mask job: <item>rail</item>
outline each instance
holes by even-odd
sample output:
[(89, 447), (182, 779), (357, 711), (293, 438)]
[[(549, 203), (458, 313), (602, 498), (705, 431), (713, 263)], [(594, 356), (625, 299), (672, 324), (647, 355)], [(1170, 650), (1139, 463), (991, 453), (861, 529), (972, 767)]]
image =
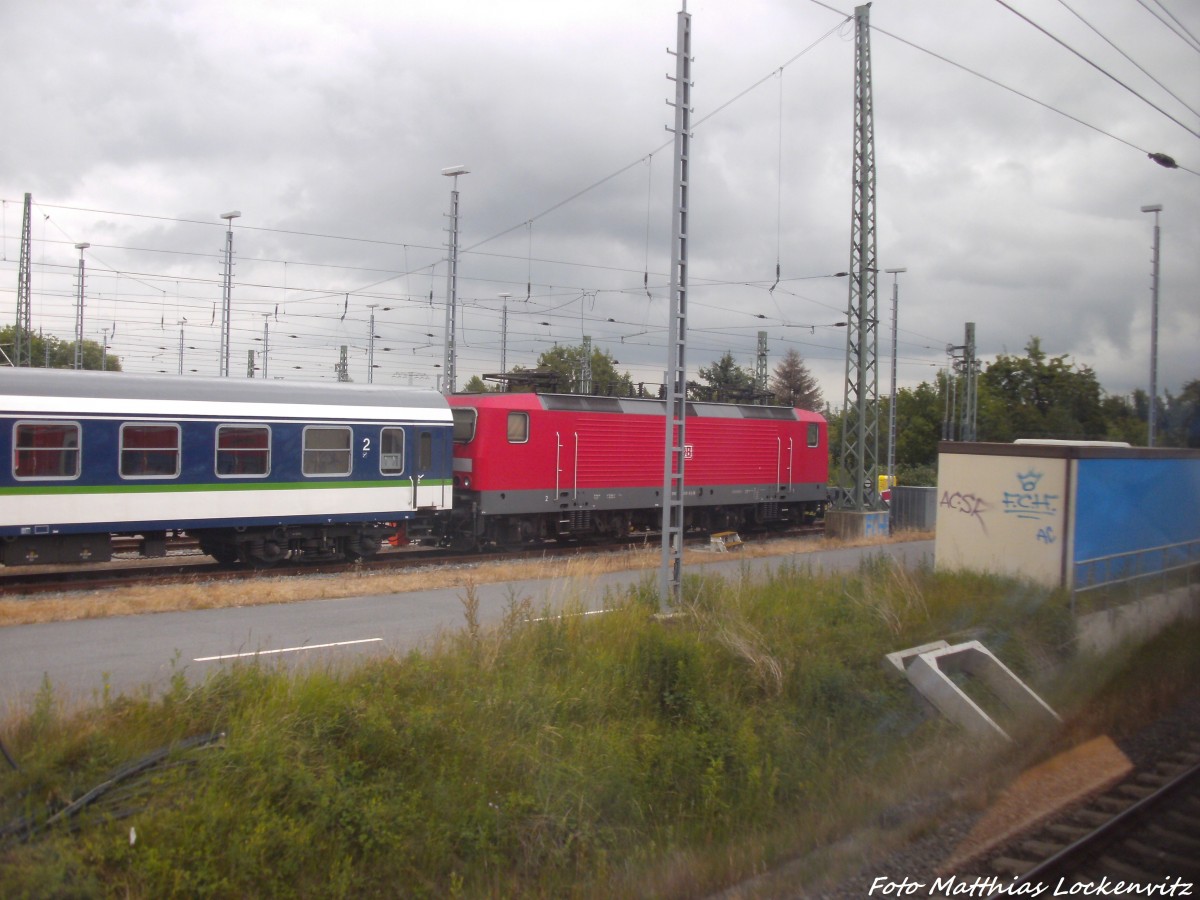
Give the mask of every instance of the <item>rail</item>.
[(1162, 592), (1170, 587), (1187, 586), (1200, 579), (1200, 539), (1075, 561), (1072, 593), (1072, 605), (1081, 594), (1099, 591), (1120, 591), (1124, 597), (1131, 593), (1136, 599), (1151, 590)]

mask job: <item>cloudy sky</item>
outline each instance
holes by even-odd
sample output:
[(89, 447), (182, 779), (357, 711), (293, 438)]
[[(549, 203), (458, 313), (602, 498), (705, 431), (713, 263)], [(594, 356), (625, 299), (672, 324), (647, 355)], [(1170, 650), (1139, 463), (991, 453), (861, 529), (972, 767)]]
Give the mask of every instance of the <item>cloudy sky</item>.
[[(331, 378), (343, 344), (353, 379), (366, 382), (373, 312), (375, 382), (435, 385), (443, 355), (449, 166), (461, 165), (458, 381), (500, 368), (502, 293), (508, 297), (507, 363), (531, 366), (544, 349), (590, 337), (637, 380), (659, 383), (666, 360), (671, 187), (670, 106), (679, 0), (457, 2), (108, 2), (0, 3), (2, 101), (0, 302), (14, 320), (23, 195), (32, 194), (32, 325), (69, 341), (74, 332), (79, 242), (85, 250), (85, 336), (107, 341), (129, 371), (178, 371), (182, 331), (184, 370), (218, 374), (225, 214), (235, 210), (231, 372), (244, 375), (250, 350), (261, 368), (265, 332), (270, 377)], [(930, 382), (973, 321), (981, 359), (1020, 353), (1033, 335), (1047, 351), (1093, 367), (1109, 394), (1149, 386), (1152, 216), (1140, 207), (1163, 204), (1158, 386), (1175, 393), (1200, 370), (1200, 7), (1177, 0), (878, 0), (870, 7), (880, 268), (899, 268), (899, 384)], [(850, 252), (854, 54), (852, 5), (808, 0), (690, 0), (694, 64), (688, 363), (693, 371), (728, 351), (752, 370), (758, 331), (768, 331), (771, 368), (790, 347), (800, 351), (835, 406), (843, 400), (847, 280)], [(880, 275), (880, 392), (887, 392), (892, 276)], [(1146, 156), (1166, 152), (1181, 166), (1170, 171)]]

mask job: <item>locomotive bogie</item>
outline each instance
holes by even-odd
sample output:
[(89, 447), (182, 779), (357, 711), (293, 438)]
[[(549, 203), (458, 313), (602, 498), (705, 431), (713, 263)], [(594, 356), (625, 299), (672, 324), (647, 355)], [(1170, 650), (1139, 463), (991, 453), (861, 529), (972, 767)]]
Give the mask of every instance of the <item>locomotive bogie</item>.
[[(449, 399), (455, 419), (455, 500), (457, 531), (468, 530), (477, 543), (498, 544), (637, 534), (659, 529), (662, 517), (665, 426), (665, 404), (661, 401), (541, 394), (458, 395)], [(814, 516), (825, 494), (828, 466), (825, 422), (819, 415), (785, 407), (689, 403), (685, 433), (685, 527), (708, 531), (790, 524)]]
[(9, 463), (0, 473), (0, 538), (5, 542), (0, 558), (6, 564), (103, 558), (112, 551), (110, 535), (140, 535), (144, 555), (162, 555), (167, 531), (186, 531), (219, 560), (264, 565), (283, 559), (363, 558), (377, 551), (380, 539), (414, 514), (448, 510), (452, 498), (449, 457), (452, 422), (444, 398), (434, 392), (342, 385), (171, 378), (8, 368), (0, 377), (0, 444)]

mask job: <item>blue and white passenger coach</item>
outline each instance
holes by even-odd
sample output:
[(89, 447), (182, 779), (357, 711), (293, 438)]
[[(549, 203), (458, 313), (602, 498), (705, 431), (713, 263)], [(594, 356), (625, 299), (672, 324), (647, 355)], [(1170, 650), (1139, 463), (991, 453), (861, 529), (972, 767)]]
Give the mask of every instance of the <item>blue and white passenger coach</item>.
[(382, 539), (414, 515), (448, 510), (452, 501), (452, 419), (445, 399), (434, 391), (348, 384), (189, 378), (41, 369), (0, 368), (0, 458), (7, 460), (0, 473), (0, 562), (9, 565), (109, 559), (113, 535), (140, 536), (143, 556), (163, 555), (169, 533), (185, 532), (198, 539), (202, 550), (223, 562), (265, 565), (284, 559), (366, 558), (378, 550)]

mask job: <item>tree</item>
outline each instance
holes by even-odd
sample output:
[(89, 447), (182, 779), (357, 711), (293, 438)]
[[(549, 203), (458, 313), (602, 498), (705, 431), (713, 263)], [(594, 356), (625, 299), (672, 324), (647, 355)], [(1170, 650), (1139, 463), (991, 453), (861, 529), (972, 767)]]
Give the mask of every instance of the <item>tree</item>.
[(896, 408), (896, 437), (895, 456), (898, 469), (933, 466), (937, 464), (937, 446), (941, 436), (944, 407), (941, 384), (931, 385), (925, 381), (914, 389), (902, 388), (897, 391)]
[(1180, 395), (1176, 397), (1166, 391), (1166, 407), (1162, 420), (1162, 446), (1200, 448), (1200, 378), (1185, 384)]
[(769, 388), (779, 402), (810, 411), (820, 411), (823, 405), (822, 393), (818, 381), (812, 374), (795, 348), (789, 348), (783, 360), (775, 368), (770, 382)]
[[(31, 358), (32, 366), (40, 368), (64, 368), (69, 369), (74, 367), (75, 345), (74, 340), (64, 341), (52, 336), (44, 336), (37, 334), (30, 337)], [(100, 370), (102, 366), (109, 371), (121, 371), (120, 358), (113, 354), (105, 354), (102, 346), (99, 342), (85, 339), (83, 343), (82, 368), (90, 370)], [(9, 325), (0, 328), (0, 345), (12, 360), (15, 343), (15, 326)]]
[(1145, 414), (1148, 395), (1143, 391), (1137, 390), (1131, 399), (1117, 394), (1104, 397), (1101, 406), (1107, 425), (1107, 440), (1125, 442), (1135, 445), (1146, 443), (1148, 428), (1148, 420)]
[[(530, 370), (515, 365), (510, 371), (511, 375), (534, 371), (546, 374), (553, 385), (552, 390), (567, 392), (580, 392), (580, 379), (584, 354), (584, 345), (568, 346), (557, 345), (539, 355), (536, 370)], [(633, 393), (633, 386), (629, 373), (618, 373), (615, 368), (617, 362), (608, 352), (593, 348), (591, 355), (591, 395), (628, 396)]]
[(462, 393), (483, 393), (498, 392), (502, 388), (492, 385), (488, 385), (479, 375), (473, 375), (466, 383), (462, 389)]
[(1109, 435), (1102, 405), (1102, 391), (1093, 370), (1086, 366), (1077, 367), (1065, 355), (1051, 358), (1041, 349), (1039, 337), (1032, 337), (1026, 347), (1026, 356), (1018, 357), (1001, 354), (980, 376), (979, 431), (981, 440), (1008, 442), (1018, 438), (1039, 438), (1103, 440)]
[(752, 374), (736, 363), (731, 352), (727, 351), (721, 358), (708, 367), (700, 367), (698, 375), (707, 384), (706, 399), (719, 401), (741, 399), (751, 396), (754, 391), (754, 379)]

